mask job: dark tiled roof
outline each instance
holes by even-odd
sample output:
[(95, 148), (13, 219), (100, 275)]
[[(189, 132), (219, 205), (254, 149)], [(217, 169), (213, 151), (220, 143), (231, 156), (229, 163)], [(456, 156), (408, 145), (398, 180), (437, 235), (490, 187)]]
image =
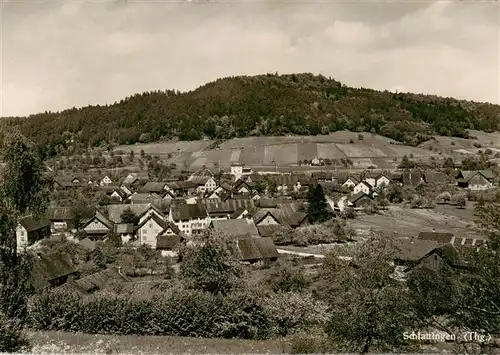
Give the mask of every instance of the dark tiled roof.
[(221, 220), (213, 221), (211, 225), (215, 233), (222, 234), (233, 238), (250, 237), (259, 236), (259, 233), (253, 221), (245, 218), (241, 219), (237, 219)]
[(43, 254), (39, 254), (35, 260), (33, 268), (33, 281), (35, 289), (40, 289), (48, 286), (50, 281), (51, 281), (64, 276), (76, 273), (77, 269), (73, 264), (70, 257), (67, 254), (55, 252), (57, 253)]
[(183, 221), (192, 219), (197, 218), (206, 218), (208, 215), (206, 208), (203, 204), (186, 204), (180, 205), (172, 206), (172, 216), (173, 220), (178, 221)]
[(253, 200), (249, 199), (230, 199), (226, 201), (222, 202), (215, 199), (205, 199), (201, 201), (205, 206), (206, 209), (209, 214), (220, 213), (225, 213), (229, 214), (233, 213), (238, 210), (245, 208), (250, 209), (254, 208), (255, 204)]
[(251, 212), (253, 213), (252, 217), (256, 225), (269, 215), (275, 219), (279, 224), (283, 224), (283, 222), (277, 212), (277, 208), (259, 208), (261, 209), (257, 209), (255, 212)]
[(396, 251), (396, 258), (403, 261), (417, 261), (421, 259), (428, 254), (442, 245), (442, 244), (435, 241), (429, 240), (422, 240), (414, 238), (410, 239), (402, 239), (395, 241)]
[(142, 189), (143, 191), (148, 192), (154, 192), (158, 193), (162, 192), (166, 184), (167, 183), (161, 182), (147, 182)]
[(360, 200), (364, 197), (371, 199), (371, 197), (364, 192), (362, 191), (361, 191), (356, 194), (352, 195), (348, 198), (348, 201), (354, 204)]
[(452, 243), (453, 241), (453, 235), (452, 233), (428, 232), (420, 232), (418, 236), (419, 241), (420, 240), (428, 240), (437, 242), (442, 243)]
[(278, 253), (274, 244), (271, 238), (255, 237), (257, 238), (249, 238), (239, 239), (237, 243), (240, 254), (240, 259), (243, 261), (255, 261), (274, 258), (278, 258)]
[(36, 220), (31, 217), (33, 216), (26, 216), (21, 219), (19, 223), (25, 228), (27, 232), (32, 232), (41, 229), (45, 227), (49, 227), (51, 225), (50, 224), (49, 220), (44, 218), (45, 219)]

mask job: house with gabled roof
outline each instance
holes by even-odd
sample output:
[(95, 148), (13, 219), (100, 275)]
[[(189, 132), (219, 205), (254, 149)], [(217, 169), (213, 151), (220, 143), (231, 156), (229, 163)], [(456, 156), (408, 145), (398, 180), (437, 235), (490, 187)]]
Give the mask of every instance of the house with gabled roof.
[(164, 220), (153, 214), (144, 219), (135, 229), (135, 233), (137, 237), (138, 245), (143, 245), (144, 244), (152, 248), (156, 248), (157, 244), (157, 236), (162, 233), (165, 229), (169, 228), (169, 222)]
[(186, 241), (186, 237), (174, 223), (168, 221), (168, 226), (161, 232), (157, 235), (157, 239), (156, 250), (169, 251), (175, 250), (177, 246)]
[(276, 213), (276, 209), (262, 208), (261, 209), (257, 209), (252, 215), (252, 217), (256, 226), (269, 225), (281, 225), (283, 224), (279, 217)]
[(189, 181), (196, 185), (196, 189), (197, 193), (202, 193), (211, 192), (217, 189), (217, 183), (215, 180), (212, 176), (191, 176)]
[(359, 184), (359, 183), (358, 179), (352, 176), (350, 176), (343, 182), (341, 186), (344, 187), (350, 188), (354, 188), (355, 186)]
[(372, 195), (373, 191), (373, 187), (368, 183), (364, 181), (360, 181), (353, 189), (353, 194), (357, 194), (361, 192), (363, 192), (368, 195)]
[(239, 253), (239, 257), (241, 261), (251, 263), (262, 261), (276, 261), (279, 256), (278, 252), (272, 238), (268, 237), (258, 237), (254, 238), (247, 238), (237, 239), (237, 249)]
[(253, 190), (253, 183), (249, 183), (241, 179), (239, 179), (233, 184), (232, 193), (246, 194), (250, 194)]
[(94, 240), (99, 239), (103, 239), (109, 232), (113, 231), (114, 227), (114, 223), (107, 217), (102, 213), (100, 211), (96, 211), (96, 214), (86, 222), (85, 222), (81, 228), (86, 234), (89, 239)]
[(386, 187), (390, 185), (392, 181), (392, 179), (389, 175), (385, 173), (382, 173), (376, 177), (375, 187), (379, 188), (382, 187)]
[(32, 274), (33, 286), (37, 291), (62, 285), (69, 281), (78, 274), (78, 270), (73, 263), (70, 256), (64, 253), (56, 252), (54, 253), (34, 253), (33, 273)]
[(71, 219), (72, 220), (71, 208), (67, 207), (49, 207), (47, 210), (47, 218), (50, 222), (51, 226), (51, 230), (56, 231), (60, 231), (68, 229), (72, 227)]
[(210, 218), (204, 204), (200, 203), (194, 204), (174, 204), (170, 206), (169, 220), (177, 226), (181, 232), (188, 236), (195, 234), (200, 234), (209, 226)]
[[(363, 208), (372, 203), (372, 197), (364, 192), (365, 191), (361, 191), (356, 194), (354, 194), (350, 196), (344, 201), (343, 200), (343, 205), (349, 207), (353, 207), (354, 209)], [(339, 205), (341, 204), (339, 200)]]
[[(394, 242), (396, 251), (394, 265), (402, 271), (406, 273), (419, 268), (425, 268), (436, 271), (440, 270), (445, 264), (454, 268), (468, 268), (467, 264), (463, 258), (459, 249), (452, 244), (448, 243), (441, 243), (431, 240), (423, 240), (414, 238), (408, 239), (399, 239)], [(403, 279), (405, 278), (403, 274)]]
[(81, 179), (75, 176), (58, 176), (53, 179), (54, 183), (54, 188), (59, 189), (68, 189), (82, 186), (83, 184)]
[(458, 186), (467, 189), (474, 191), (484, 190), (492, 188), (493, 186), (492, 182), (484, 175), (482, 171), (460, 171), (457, 175), (457, 182)]
[(99, 185), (102, 186), (104, 186), (112, 184), (113, 182), (109, 176), (107, 175), (106, 175), (99, 181)]
[(44, 218), (36, 220), (31, 215), (21, 218), (16, 228), (16, 235), (17, 253), (21, 253), (25, 251), (29, 246), (51, 235), (50, 226), (50, 222), (48, 219)]
[(74, 290), (83, 294), (91, 294), (98, 291), (103, 290), (110, 286), (110, 285), (123, 284), (130, 282), (130, 279), (121, 272), (119, 268), (113, 267), (112, 266), (93, 274), (80, 278), (76, 280), (72, 280), (60, 287), (62, 288)]

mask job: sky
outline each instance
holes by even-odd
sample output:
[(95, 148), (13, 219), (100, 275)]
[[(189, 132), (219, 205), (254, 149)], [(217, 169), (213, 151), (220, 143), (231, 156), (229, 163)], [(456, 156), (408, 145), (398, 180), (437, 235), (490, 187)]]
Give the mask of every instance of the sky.
[(1, 45), (0, 116), (21, 116), (46, 111), (55, 111), (92, 104), (109, 104), (139, 92), (170, 89), (188, 91), (221, 77), (273, 73), (313, 73), (331, 77), (349, 86), (405, 92), (425, 93), (499, 104), (499, 43), (500, 9), (498, 1), (412, 1), (331, 0), (301, 1), (236, 0), (222, 1), (192, 0), (188, 1), (74, 0), (55, 1), (23, 0), (0, 0)]

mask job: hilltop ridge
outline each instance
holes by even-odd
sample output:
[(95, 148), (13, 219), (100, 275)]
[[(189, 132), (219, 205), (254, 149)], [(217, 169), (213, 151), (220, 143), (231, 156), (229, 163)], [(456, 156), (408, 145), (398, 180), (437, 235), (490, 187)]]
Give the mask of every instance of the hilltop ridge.
[(375, 133), (414, 146), (427, 140), (434, 135), (450, 136), (467, 138), (469, 129), (490, 132), (500, 129), (500, 106), (487, 103), (479, 103), (427, 95), (406, 93), (394, 93), (363, 88), (351, 88), (333, 79), (318, 75), (305, 73), (283, 75), (271, 74), (222, 78), (185, 93), (173, 90), (147, 92), (131, 96), (113, 104), (74, 108), (58, 112), (47, 112), (24, 117), (9, 117), (2, 120), (3, 125), (19, 125), (23, 133), (37, 144), (41, 153), (46, 157), (51, 157), (71, 146), (73, 151), (83, 150), (89, 147), (112, 143), (117, 144), (151, 143), (176, 138), (183, 140), (211, 139), (221, 141), (237, 137), (299, 135), (315, 135), (344, 130)]

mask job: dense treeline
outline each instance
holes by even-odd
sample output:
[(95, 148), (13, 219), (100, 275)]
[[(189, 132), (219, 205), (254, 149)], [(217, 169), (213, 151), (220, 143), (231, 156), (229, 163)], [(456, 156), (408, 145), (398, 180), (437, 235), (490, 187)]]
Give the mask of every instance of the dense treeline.
[(20, 124), (23, 134), (36, 142), (44, 156), (53, 156), (71, 146), (76, 150), (112, 143), (131, 144), (138, 142), (150, 142), (177, 137), (182, 140), (194, 140), (206, 137), (213, 139), (226, 139), (256, 135), (283, 135), (288, 134), (307, 135), (326, 134), (333, 131), (342, 130), (373, 132), (413, 145), (426, 140), (432, 134), (467, 137), (467, 129), (490, 131), (499, 129), (500, 106), (483, 103), (476, 103), (432, 96), (383, 92), (362, 88), (350, 88), (335, 80), (310, 74), (243, 76), (219, 79), (187, 93), (169, 90), (149, 92), (134, 95), (111, 105), (74, 108), (55, 113), (47, 112), (30, 116), (4, 119), (3, 124)]

